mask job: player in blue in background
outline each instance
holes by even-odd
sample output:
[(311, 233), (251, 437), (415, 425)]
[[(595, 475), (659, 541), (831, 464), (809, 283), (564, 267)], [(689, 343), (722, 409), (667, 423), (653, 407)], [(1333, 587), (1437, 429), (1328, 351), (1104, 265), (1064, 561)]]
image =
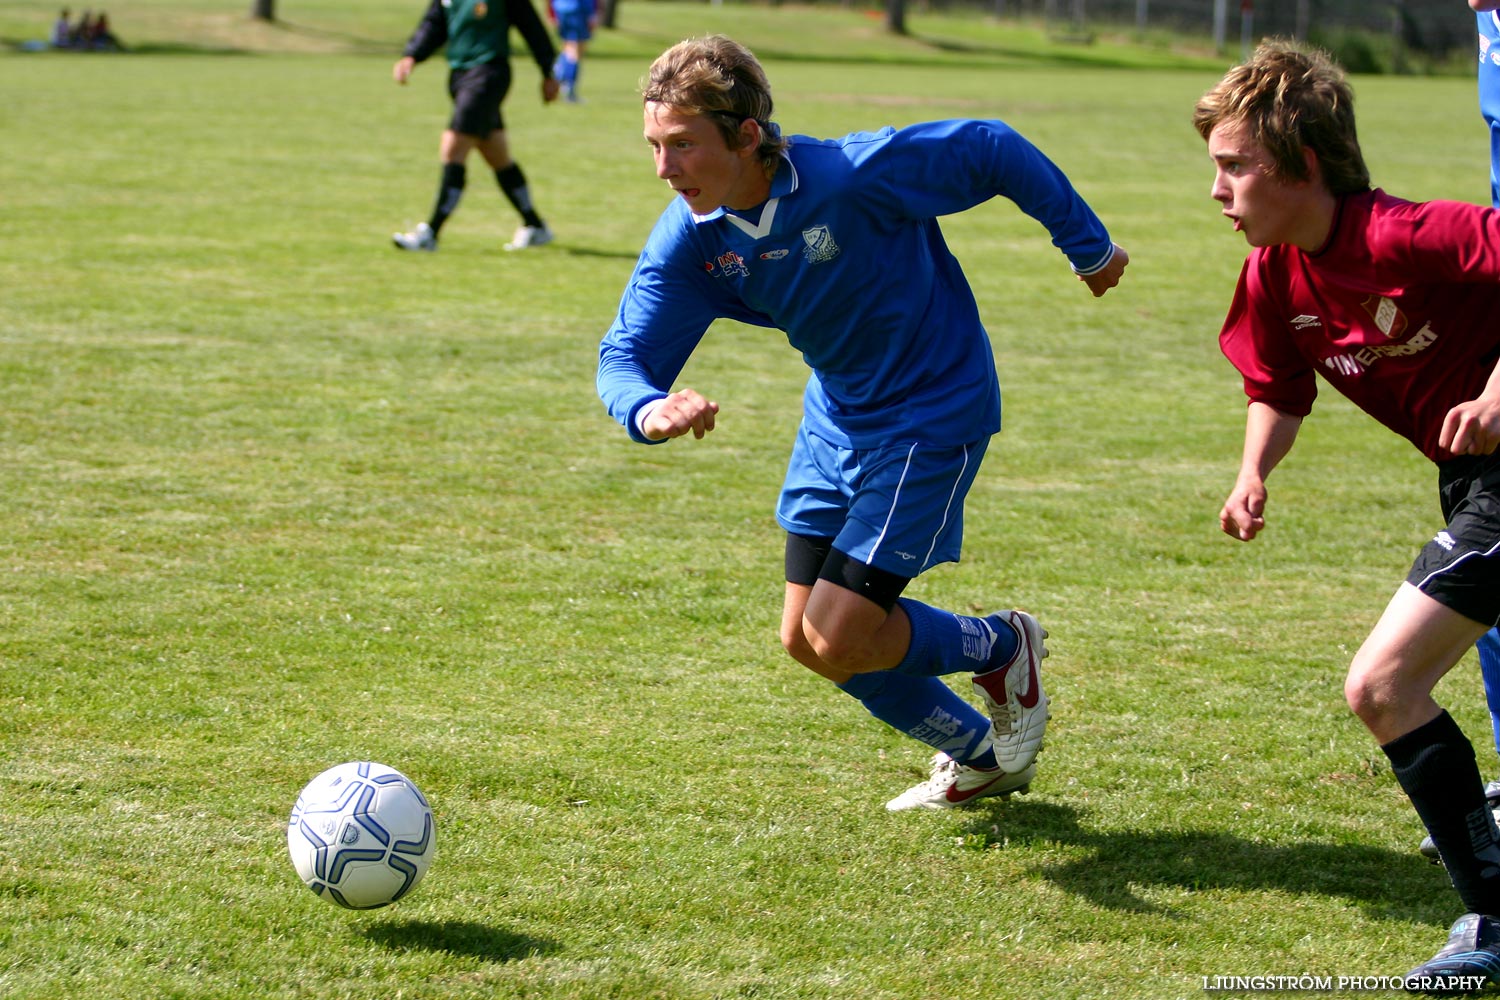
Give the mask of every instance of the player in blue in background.
[[(1491, 155), (1490, 170), (1492, 205), (1500, 209), (1500, 13), (1500, 0), (1469, 0), (1471, 8), (1476, 12), (1479, 44), (1477, 79), (1480, 110), (1488, 129)], [(1497, 753), (1500, 753), (1500, 629), (1494, 629), (1481, 638), (1477, 645)], [(1500, 781), (1492, 781), (1486, 789), (1493, 810), (1500, 812)]]
[[(812, 370), (776, 518), (787, 533), (781, 642), (791, 656), (860, 701), (877, 718), (936, 749), (931, 777), (887, 803), (887, 809), (944, 808), (1024, 789), (1034, 775), (1049, 708), (1038, 671), (1047, 634), (1031, 615), (1013, 610), (976, 618), (947, 612), (901, 596), (912, 577), (960, 554), (963, 503), (992, 435), (1000, 429), (1000, 392), (990, 343), (965, 276), (944, 241), (936, 219), (1003, 195), (1040, 222), (1095, 297), (1118, 284), (1129, 259), (1057, 167), (1013, 129), (998, 121), (945, 121), (824, 140), (780, 135), (764, 70), (749, 51), (726, 37), (682, 41), (653, 62), (644, 90), (644, 126), (658, 174), (677, 194), (651, 232), (600, 351), (598, 390), (609, 411), (638, 443), (712, 432), (720, 406), (692, 388), (672, 386), (710, 324), (719, 317), (781, 329)], [(968, 671), (989, 719), (940, 679)]]
[[(1500, 208), (1500, 13), (1500, 0), (1469, 0), (1469, 6), (1475, 11), (1478, 34), (1478, 57), (1477, 80), (1479, 107), (1488, 129), (1490, 148), (1490, 181), (1493, 207)], [(1478, 640), (1476, 645), (1497, 754), (1500, 754), (1500, 629), (1493, 629)], [(1486, 787), (1486, 799), (1500, 822), (1500, 780), (1491, 780)], [(1429, 836), (1421, 842), (1421, 853), (1434, 860), (1438, 860), (1437, 848)]]
[(587, 42), (591, 39), (597, 16), (595, 0), (551, 0), (549, 8), (563, 46), (554, 65), (554, 74), (561, 83), (565, 99), (573, 104), (582, 101), (577, 91), (580, 66)]

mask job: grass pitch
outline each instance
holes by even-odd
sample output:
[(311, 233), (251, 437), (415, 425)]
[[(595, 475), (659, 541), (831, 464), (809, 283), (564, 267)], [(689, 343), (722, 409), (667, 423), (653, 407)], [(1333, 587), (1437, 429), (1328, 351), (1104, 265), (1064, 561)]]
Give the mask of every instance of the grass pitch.
[[(1168, 998), (1200, 995), (1206, 976), (1395, 976), (1432, 953), (1459, 907), (1441, 872), (1416, 857), (1420, 828), (1374, 745), (1341, 703), (1342, 669), (1436, 520), (1435, 473), (1409, 448), (1327, 393), (1271, 486), (1270, 531), (1248, 547), (1218, 535), (1215, 515), (1237, 467), (1243, 398), (1214, 341), (1244, 250), (1207, 197), (1211, 170), (1188, 114), (1225, 64), (1184, 48), (1054, 43), (1033, 27), (913, 17), (913, 39), (887, 39), (862, 12), (630, 3), (584, 64), (584, 105), (542, 107), (524, 59), (506, 112), (516, 153), (559, 240), (534, 254), (500, 251), (516, 220), (478, 165), (438, 255), (397, 255), (388, 234), (426, 216), (437, 182), (436, 139), (448, 108), (439, 63), (397, 89), (388, 70), (421, 4), (283, 2), (281, 26), (252, 25), (205, 2), (162, 0), (109, 9), (129, 56), (0, 54), (0, 205), (0, 385), (0, 994), (10, 997), (828, 998)], [(946, 116), (997, 116), (1012, 122), (1062, 164), (1134, 258), (1123, 287), (1094, 302), (1033, 223), (1002, 202), (945, 222), (993, 332), (1007, 421), (970, 499), (964, 563), (931, 572), (911, 592), (942, 607), (1028, 607), (1053, 633), (1046, 675), (1056, 713), (1033, 795), (952, 814), (888, 817), (881, 803), (922, 776), (925, 753), (787, 659), (777, 645), (781, 537), (770, 517), (806, 374), (779, 334), (725, 324), (712, 331), (684, 379), (722, 402), (720, 428), (706, 440), (642, 449), (607, 419), (593, 394), (594, 349), (665, 195), (641, 139), (636, 81), (665, 44), (722, 29), (761, 49), (787, 129), (821, 135)], [(299, 787), (325, 766), (365, 757), (400, 767), (424, 788), (438, 813), (439, 859), (411, 899), (376, 913), (341, 913), (299, 887), (283, 849), (283, 825)], [(1484, 200), (1486, 147), (1470, 80), (1358, 79), (1362, 131), (1376, 181), (1399, 195)], [(1439, 690), (1494, 772), (1473, 663)], [(44, 37), (52, 5), (0, 3), (0, 39)]]

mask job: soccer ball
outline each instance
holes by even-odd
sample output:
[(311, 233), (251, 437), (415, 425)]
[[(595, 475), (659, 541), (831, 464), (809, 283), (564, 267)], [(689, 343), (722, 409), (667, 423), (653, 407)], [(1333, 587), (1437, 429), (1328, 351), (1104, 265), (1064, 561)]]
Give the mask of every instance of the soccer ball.
[(374, 762), (351, 762), (332, 767), (315, 777), (299, 794), (287, 825), (287, 846), (295, 869), (308, 888), (325, 900), (349, 909), (374, 909), (405, 897), (422, 879), (435, 855), (435, 827), (429, 803), (414, 783), (393, 768)]

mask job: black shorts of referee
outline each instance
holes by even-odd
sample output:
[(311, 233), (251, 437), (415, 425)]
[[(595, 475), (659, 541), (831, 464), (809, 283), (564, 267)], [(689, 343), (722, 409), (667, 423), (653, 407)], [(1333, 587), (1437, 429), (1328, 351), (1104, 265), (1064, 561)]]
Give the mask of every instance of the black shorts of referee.
[(449, 128), (456, 132), (485, 139), (492, 131), (504, 128), (501, 106), (511, 84), (511, 72), (508, 59), (461, 69), (451, 70), (448, 83), (449, 91), (454, 103), (454, 109)]

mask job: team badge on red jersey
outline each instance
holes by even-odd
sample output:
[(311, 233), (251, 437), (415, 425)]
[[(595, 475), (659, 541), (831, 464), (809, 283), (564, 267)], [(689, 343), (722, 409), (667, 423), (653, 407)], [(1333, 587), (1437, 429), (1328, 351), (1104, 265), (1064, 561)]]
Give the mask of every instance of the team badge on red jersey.
[(1363, 307), (1371, 316), (1377, 328), (1388, 339), (1394, 339), (1402, 335), (1407, 327), (1407, 318), (1389, 297), (1371, 295), (1361, 303)]

